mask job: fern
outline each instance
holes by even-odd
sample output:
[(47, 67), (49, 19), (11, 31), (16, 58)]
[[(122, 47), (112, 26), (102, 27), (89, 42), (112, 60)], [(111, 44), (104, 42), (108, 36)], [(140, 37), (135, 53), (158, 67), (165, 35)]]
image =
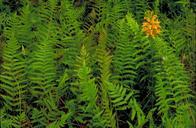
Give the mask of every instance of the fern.
[[(159, 106), (159, 114), (163, 114), (162, 118), (163, 124), (163, 126), (168, 127), (178, 126), (183, 127), (190, 127), (194, 125), (189, 122), (186, 121), (190, 121), (192, 117), (191, 116), (193, 113), (188, 116), (187, 112), (191, 112), (192, 110), (191, 109), (192, 105), (189, 100), (192, 96), (190, 94), (190, 90), (188, 87), (189, 81), (185, 71), (184, 72), (183, 67), (177, 59), (172, 52), (172, 51), (161, 39), (157, 38), (155, 40), (156, 42), (155, 47), (157, 51), (157, 56), (163, 61), (155, 68), (158, 72), (156, 75), (157, 82), (156, 85), (156, 90), (155, 92), (158, 98), (157, 101), (157, 106)], [(175, 68), (173, 67), (175, 64)]]
[(83, 120), (86, 118), (91, 118), (92, 120), (94, 112), (96, 112), (97, 106), (96, 107), (97, 92), (97, 88), (95, 84), (94, 79), (91, 78), (90, 74), (91, 70), (88, 66), (88, 54), (86, 49), (84, 45), (81, 48), (80, 56), (78, 56), (77, 61), (78, 61), (76, 67), (77, 82), (75, 82), (72, 88), (73, 93), (77, 95), (76, 96), (77, 101), (75, 101), (79, 107), (76, 111), (78, 116), (79, 117), (74, 119), (82, 124), (80, 125), (84, 125), (86, 124), (87, 126), (92, 125), (91, 123), (89, 124), (88, 125), (87, 120)]
[(31, 124), (27, 117), (28, 116), (24, 113), (26, 112), (23, 112), (17, 115), (8, 117), (11, 119), (5, 118), (1, 119), (1, 124), (0, 126), (5, 128), (9, 128), (13, 127), (16, 128), (31, 127)]
[[(195, 75), (195, 66), (193, 60), (194, 62), (194, 56), (193, 54), (195, 50), (194, 47), (195, 47), (194, 36), (193, 31), (195, 27), (195, 23), (191, 20), (195, 18), (189, 18), (191, 17), (195, 17), (195, 16), (192, 11), (188, 11), (187, 9), (184, 10), (187, 10), (186, 14), (190, 14), (191, 15), (187, 15), (185, 19), (184, 16), (179, 16), (178, 18), (174, 19), (168, 19), (162, 22), (165, 28), (164, 34), (163, 32), (164, 37), (171, 47), (172, 45), (172, 47), (176, 54), (180, 59), (181, 61), (185, 66), (186, 70), (188, 70), (193, 79), (194, 77)], [(194, 84), (194, 79), (193, 80), (192, 78), (192, 80)], [(185, 27), (182, 27), (183, 26)], [(191, 70), (191, 73), (190, 71)]]
[[(150, 1), (140, 0), (72, 0), (16, 0), (12, 1), (8, 0), (4, 1), (0, 0), (0, 95), (0, 117), (1, 123), (0, 127), (5, 128), (13, 127), (16, 128), (42, 128), (46, 127), (53, 128), (80, 128), (84, 127), (95, 128), (138, 128), (153, 127), (186, 128), (195, 126), (195, 111), (194, 98), (188, 84), (194, 85), (194, 76), (195, 72), (194, 65), (194, 32), (195, 24), (193, 20), (195, 10), (192, 6), (192, 3), (186, 0), (170, 1), (164, 1), (156, 0)], [(142, 33), (141, 23), (147, 9), (154, 10), (158, 18), (160, 19), (161, 33), (152, 37), (145, 36), (146, 33)], [(190, 83), (189, 74), (192, 79), (192, 83)]]
[(103, 3), (101, 7), (100, 6), (101, 10), (99, 13), (100, 13), (100, 14), (98, 22), (96, 26), (98, 29), (100, 25), (101, 27), (102, 25), (106, 27), (110, 27), (108, 26), (111, 25), (117, 21), (115, 20), (117, 20), (124, 17), (126, 10), (125, 11), (126, 6), (125, 2), (118, 0), (114, 1), (108, 1), (108, 2), (104, 4), (105, 3), (101, 2), (99, 3)]
[[(133, 98), (134, 92), (132, 91), (127, 89), (122, 86), (115, 86), (115, 85), (110, 83), (109, 80), (111, 74), (110, 73), (110, 64), (112, 59), (110, 55), (105, 50), (106, 46), (105, 42), (106, 44), (107, 35), (105, 30), (103, 29), (100, 34), (99, 39), (99, 43), (97, 51), (98, 55), (98, 60), (100, 67), (101, 76), (100, 76), (102, 92), (102, 96), (106, 96), (106, 97), (102, 97), (103, 105), (109, 105), (109, 101), (107, 104), (107, 98), (108, 96), (110, 98), (112, 107), (116, 109), (117, 110), (125, 110), (129, 108), (132, 108), (132, 111), (136, 112), (137, 110), (138, 122), (139, 120), (138, 125), (143, 125), (142, 123), (144, 123), (145, 117), (142, 111), (139, 106), (135, 100), (134, 96)], [(109, 106), (104, 106), (104, 107), (107, 111), (105, 112), (108, 112), (107, 115), (113, 118), (112, 112), (109, 108)], [(109, 124), (112, 124), (111, 127), (114, 127), (115, 123), (114, 125), (113, 121)], [(132, 119), (134, 119), (136, 115), (132, 115)], [(106, 118), (106, 120), (110, 121), (110, 120)], [(108, 92), (105, 92), (106, 91)], [(105, 93), (107, 94), (104, 94)], [(136, 107), (133, 107), (134, 106)], [(143, 122), (142, 121), (143, 119)]]
[(116, 50), (114, 54), (113, 62), (114, 68), (114, 74), (112, 79), (115, 79), (113, 80), (118, 82), (117, 83), (122, 85), (123, 84), (129, 86), (134, 84), (135, 83), (134, 80), (136, 76), (136, 62), (134, 56), (135, 55), (130, 53), (132, 52), (133, 54), (136, 49), (131, 45), (134, 44), (128, 41), (132, 40), (128, 38), (131, 37), (130, 30), (130, 29), (126, 24), (125, 18), (118, 22), (118, 28), (119, 32), (116, 46)]
[(94, 0), (96, 1), (91, 1), (87, 3), (87, 10), (91, 10), (90, 11), (87, 15), (84, 20), (84, 25), (83, 25), (86, 32), (93, 32), (98, 29), (105, 25), (106, 26), (110, 25), (114, 23), (120, 18), (124, 16), (125, 9), (126, 5), (125, 2), (119, 0), (115, 1), (105, 1), (107, 2), (100, 0)]
[(135, 18), (137, 22), (142, 22), (142, 20), (144, 16), (144, 13), (147, 12), (145, 11), (149, 9), (148, 2), (149, 1), (143, 0), (133, 0), (131, 1), (126, 1), (127, 5), (131, 8), (129, 9), (131, 13), (132, 12), (133, 12), (134, 18)]
[(31, 125), (27, 118), (26, 114), (24, 112), (18, 115), (13, 118), (12, 126), (16, 128), (27, 127), (31, 127)]
[(167, 42), (171, 46), (178, 56), (180, 56), (181, 52), (182, 54), (182, 49), (184, 49), (183, 46), (185, 42), (185, 39), (182, 33), (182, 30), (178, 29), (180, 30), (176, 29), (179, 28), (182, 24), (181, 22), (180, 24), (180, 19), (182, 18), (177, 18), (179, 19), (172, 20), (168, 19), (164, 21), (163, 22), (165, 26), (169, 26), (170, 28), (167, 27), (165, 32), (163, 33), (165, 38)]
[[(139, 26), (130, 13), (128, 13), (125, 19), (119, 21), (120, 26), (118, 30), (121, 33), (116, 36), (119, 37), (115, 40), (120, 41), (120, 42), (116, 44), (116, 51), (113, 53), (115, 54), (113, 63), (114, 67), (114, 72), (113, 79), (115, 83), (118, 83), (113, 87), (113, 91), (115, 90), (114, 94), (113, 94), (116, 99), (118, 99), (117, 105), (120, 104), (125, 104), (126, 108), (130, 108), (127, 104), (132, 104), (132, 111), (138, 111), (138, 116), (137, 117), (139, 122), (134, 127), (143, 126), (146, 122), (145, 116), (142, 109), (146, 109), (149, 102), (153, 102), (154, 99), (149, 99), (149, 101), (144, 101), (144, 107), (141, 109), (135, 98), (138, 97), (134, 94), (135, 92), (136, 91), (132, 88), (140, 90), (139, 94), (143, 96), (145, 95), (149, 95), (153, 97), (153, 90), (149, 90), (152, 85), (150, 84), (155, 84), (149, 80), (153, 79), (152, 72), (150, 72), (150, 70), (153, 65), (151, 64), (154, 60), (152, 59), (153, 51), (152, 47), (150, 44), (149, 40), (145, 37), (143, 35), (140, 31)], [(133, 118), (135, 117), (133, 113)], [(126, 99), (125, 97), (126, 95), (127, 97)], [(123, 100), (127, 99), (127, 101)], [(132, 89), (129, 88), (131, 87)], [(138, 107), (133, 107), (136, 106)]]
[[(42, 96), (45, 94), (49, 93), (54, 86), (55, 74), (55, 67), (54, 58), (53, 43), (53, 39), (52, 41), (49, 35), (48, 35), (41, 41), (39, 42), (41, 43), (36, 46), (37, 50), (32, 53), (32, 55), (28, 72), (30, 81), (32, 86), (32, 94), (37, 97)], [(48, 30), (48, 34), (50, 31), (51, 30)], [(44, 90), (44, 94), (42, 93)]]
[(101, 102), (102, 100), (101, 106), (104, 111), (103, 114), (103, 118), (105, 121), (107, 127), (110, 127), (115, 128), (116, 126), (115, 114), (110, 106), (110, 104), (108, 94), (108, 90), (107, 88), (110, 76), (111, 76), (110, 70), (110, 66), (112, 59), (112, 58), (106, 50), (107, 36), (107, 32), (103, 27), (100, 32), (99, 39), (99, 44), (96, 51), (98, 60), (98, 64), (100, 68), (99, 68), (101, 75), (100, 73), (99, 81), (101, 93)]
[(47, 2), (49, 4), (50, 8), (48, 8), (43, 4), (44, 7), (39, 10), (38, 11), (38, 15), (40, 18), (38, 26), (40, 28), (35, 32), (35, 36), (36, 38), (38, 43), (33, 47), (36, 48), (30, 55), (29, 67), (27, 68), (29, 69), (28, 73), (28, 77), (30, 81), (31, 89), (31, 93), (36, 97), (42, 96), (40, 97), (47, 96), (54, 86), (56, 72), (54, 58), (54, 50), (53, 48), (56, 41), (56, 34), (52, 33), (56, 31), (55, 23), (52, 17), (55, 11), (54, 12), (56, 3), (52, 0)]
[(74, 66), (76, 66), (72, 64), (76, 63), (76, 59), (75, 58), (79, 55), (80, 49), (81, 44), (83, 43), (84, 37), (85, 36), (83, 31), (81, 28), (82, 24), (80, 21), (80, 17), (82, 12), (82, 8), (81, 10), (77, 10), (77, 14), (75, 11), (76, 9), (73, 7), (71, 2), (69, 1), (61, 1), (60, 4), (59, 8), (56, 13), (57, 13), (57, 17), (58, 16), (55, 21), (57, 30), (57, 41), (55, 45), (56, 49), (55, 47), (56, 57), (54, 58), (58, 60), (58, 73), (62, 74), (62, 71), (66, 70), (64, 71), (69, 74), (68, 75), (72, 76), (74, 75), (72, 70), (74, 70)]
[(13, 112), (11, 114), (15, 115), (16, 114), (23, 111), (23, 108), (25, 103), (25, 99), (26, 87), (27, 87), (25, 77), (25, 61), (23, 57), (21, 52), (21, 48), (18, 43), (14, 35), (14, 33), (11, 33), (13, 34), (9, 36), (9, 40), (8, 40), (3, 52), (3, 61), (2, 68), (3, 68), (0, 76), (1, 86), (1, 92), (2, 92), (1, 96), (3, 99), (4, 107), (8, 110)]
[(47, 127), (50, 128), (60, 128), (64, 127), (64, 125), (67, 119), (69, 118), (70, 114), (63, 114), (62, 112), (62, 115), (60, 119), (52, 123)]
[(149, 39), (146, 36), (145, 37), (143, 32), (141, 32), (139, 24), (138, 24), (130, 13), (129, 12), (126, 16), (127, 21), (130, 28), (133, 34), (133, 38), (131, 42), (135, 49), (134, 58), (136, 70), (136, 76), (135, 83), (137, 83), (133, 86), (132, 86), (135, 90), (139, 90), (139, 96), (137, 100), (142, 102), (140, 102), (142, 109), (147, 115), (148, 111), (152, 109), (155, 103), (154, 86), (155, 84), (154, 79), (154, 72), (153, 68), (154, 66), (154, 62), (157, 60), (154, 57), (155, 52)]
[(32, 46), (34, 35), (32, 30), (33, 28), (34, 23), (35, 25), (36, 19), (34, 19), (32, 15), (35, 15), (32, 10), (32, 8), (28, 2), (21, 10), (20, 13), (21, 13), (19, 18), (18, 16), (17, 19), (16, 23), (18, 23), (16, 27), (15, 25), (16, 32), (17, 30), (16, 37), (19, 42), (19, 43), (23, 45), (29, 49), (31, 49), (33, 45)]
[[(117, 85), (117, 86), (110, 84), (109, 83), (108, 88), (109, 92), (108, 92), (114, 107), (117, 109), (115, 110), (124, 110), (130, 107), (129, 105), (128, 107), (128, 103), (131, 101), (129, 101), (130, 99), (134, 94), (134, 92), (130, 92), (126, 90), (128, 89), (124, 88), (122, 87), (124, 86)], [(127, 94), (125, 93), (129, 92), (129, 94)]]
[(84, 45), (81, 47), (81, 54), (80, 58), (76, 59), (80, 62), (79, 63), (81, 66), (78, 70), (77, 74), (79, 78), (79, 83), (78, 83), (80, 86), (81, 95), (79, 95), (79, 101), (85, 101), (87, 102), (87, 106), (85, 111), (87, 111), (87, 113), (90, 109), (92, 112), (92, 108), (95, 107), (96, 104), (95, 103), (97, 95), (97, 89), (93, 79), (90, 79), (89, 73), (90, 75), (90, 70), (87, 66), (88, 62), (88, 54), (86, 52)]
[(5, 120), (1, 120), (1, 125), (0, 126), (5, 128), (9, 128), (12, 127), (12, 120), (10, 119), (3, 119)]
[(44, 116), (44, 112), (46, 111), (42, 110), (39, 110), (35, 108), (32, 110), (31, 122), (33, 127), (38, 128), (46, 126), (47, 122), (46, 118)]

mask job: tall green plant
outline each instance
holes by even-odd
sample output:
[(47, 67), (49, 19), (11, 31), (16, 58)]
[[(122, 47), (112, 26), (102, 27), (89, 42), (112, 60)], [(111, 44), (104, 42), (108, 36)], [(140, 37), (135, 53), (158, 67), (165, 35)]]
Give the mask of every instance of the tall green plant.
[(162, 126), (167, 127), (192, 127), (194, 124), (191, 123), (194, 117), (194, 113), (192, 110), (192, 105), (190, 102), (192, 96), (190, 93), (189, 84), (189, 80), (187, 76), (187, 74), (184, 70), (182, 65), (172, 52), (171, 48), (170, 48), (159, 38), (155, 38), (155, 42), (154, 46), (157, 52), (156, 56), (160, 58), (161, 62), (157, 63), (157, 65), (155, 68), (156, 72), (157, 70), (156, 79), (157, 82), (155, 88), (155, 93), (158, 99), (156, 104), (158, 107), (159, 113), (157, 114), (164, 114), (161, 116), (162, 120)]
[[(185, 68), (189, 69), (189, 64), (192, 70), (194, 66), (192, 59), (194, 51), (190, 46), (194, 46), (194, 32), (192, 28), (193, 24), (191, 18), (194, 14), (188, 7), (187, 2), (182, 0), (175, 3), (168, 2), (166, 7), (177, 7), (169, 14), (161, 10), (165, 3), (158, 0), (153, 4), (148, 1), (142, 0), (127, 1), (115, 0), (78, 1), (56, 0), (30, 1), (26, 0), (21, 2), (21, 7), (12, 12), (7, 11), (2, 13), (0, 21), (1, 25), (0, 32), (4, 44), (1, 51), (0, 80), (0, 110), (1, 114), (0, 119), (2, 128), (12, 127), (21, 128), (33, 127), (38, 128), (61, 128), (65, 127), (74, 128), (88, 127), (99, 128), (114, 128), (125, 127), (135, 128), (148, 127), (153, 128), (158, 127), (181, 128), (195, 127), (193, 96), (189, 87), (190, 80)], [(141, 24), (145, 12), (150, 6), (154, 9), (161, 22), (161, 33), (152, 37), (147, 36), (142, 31)], [(192, 15), (186, 16), (185, 10)], [(185, 26), (185, 28), (177, 29), (181, 26)], [(0, 8), (2, 11), (4, 7)]]

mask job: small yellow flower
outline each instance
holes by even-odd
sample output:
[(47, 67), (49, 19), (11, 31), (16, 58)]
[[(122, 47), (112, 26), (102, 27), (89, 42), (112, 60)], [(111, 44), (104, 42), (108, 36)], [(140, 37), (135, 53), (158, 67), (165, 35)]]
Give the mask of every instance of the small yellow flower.
[(160, 23), (157, 17), (157, 15), (154, 15), (152, 11), (148, 11), (146, 14), (145, 18), (144, 16), (144, 21), (142, 26), (142, 30), (146, 33), (147, 36), (155, 37), (154, 36), (159, 34), (160, 32), (160, 27), (161, 29), (160, 24)]

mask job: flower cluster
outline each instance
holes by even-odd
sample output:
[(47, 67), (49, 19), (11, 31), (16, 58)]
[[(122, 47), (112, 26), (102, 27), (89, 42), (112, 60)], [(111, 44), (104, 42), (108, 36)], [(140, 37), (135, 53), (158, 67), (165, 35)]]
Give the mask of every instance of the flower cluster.
[(157, 20), (157, 15), (153, 15), (153, 12), (149, 12), (148, 11), (147, 16), (144, 17), (144, 21), (142, 27), (144, 29), (142, 29), (146, 34), (148, 36), (154, 37), (156, 35), (160, 33), (160, 23), (158, 19)]

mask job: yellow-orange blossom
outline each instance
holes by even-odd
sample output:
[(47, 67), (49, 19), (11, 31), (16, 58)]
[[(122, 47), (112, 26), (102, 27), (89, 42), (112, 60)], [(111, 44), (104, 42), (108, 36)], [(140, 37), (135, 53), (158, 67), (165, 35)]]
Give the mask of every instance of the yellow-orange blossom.
[(156, 35), (160, 33), (160, 23), (158, 19), (157, 20), (157, 15), (153, 15), (153, 13), (151, 12), (147, 14), (150, 14), (146, 17), (144, 17), (144, 21), (142, 27), (144, 29), (142, 29), (146, 34), (148, 36), (154, 37)]

